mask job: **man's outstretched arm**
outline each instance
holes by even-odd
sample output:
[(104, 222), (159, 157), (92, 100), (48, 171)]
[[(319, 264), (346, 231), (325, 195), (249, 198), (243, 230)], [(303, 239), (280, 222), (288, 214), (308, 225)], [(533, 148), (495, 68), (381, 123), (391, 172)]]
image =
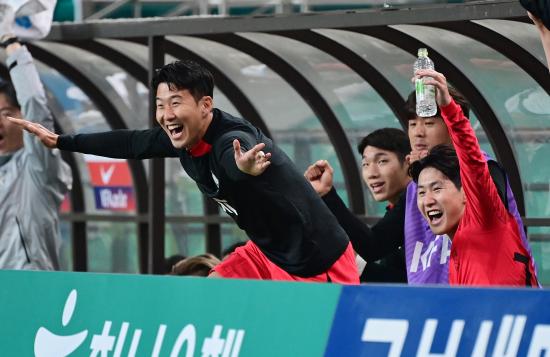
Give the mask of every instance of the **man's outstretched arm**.
[(88, 134), (66, 135), (58, 135), (41, 124), (32, 122), (27, 120), (8, 117), (11, 122), (20, 126), (28, 132), (34, 135), (41, 141), (43, 145), (49, 148), (57, 148), (68, 151), (84, 153), (113, 158), (132, 159), (146, 159), (156, 157), (178, 157), (177, 151), (172, 145), (168, 137), (161, 128), (156, 128), (145, 130), (117, 130), (106, 132)]

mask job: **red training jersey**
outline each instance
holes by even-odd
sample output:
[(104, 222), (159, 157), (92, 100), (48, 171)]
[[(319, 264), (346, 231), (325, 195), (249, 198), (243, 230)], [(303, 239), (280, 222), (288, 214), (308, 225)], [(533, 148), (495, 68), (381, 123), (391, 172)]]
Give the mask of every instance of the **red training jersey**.
[(447, 125), (460, 163), (460, 176), (466, 199), (465, 209), (452, 242), (449, 270), (449, 283), (456, 285), (496, 285), (519, 286), (538, 286), (537, 280), (529, 260), (529, 254), (523, 245), (517, 223), (501, 201), (476, 137), (468, 119), (464, 115), (459, 105), (452, 101), (448, 106), (441, 108), (441, 114)]

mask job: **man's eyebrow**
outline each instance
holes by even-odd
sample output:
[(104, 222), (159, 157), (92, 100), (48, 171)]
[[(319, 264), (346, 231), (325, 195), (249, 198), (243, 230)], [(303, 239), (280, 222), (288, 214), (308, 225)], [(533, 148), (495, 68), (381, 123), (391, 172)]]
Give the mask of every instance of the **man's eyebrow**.
[[(388, 156), (388, 154), (383, 152), (379, 152), (374, 155), (373, 155), (372, 159), (374, 159), (378, 158), (382, 156)], [(363, 155), (362, 158), (365, 159), (366, 159), (365, 155)]]
[(417, 185), (417, 187), (418, 189), (423, 188), (430, 187), (430, 188), (438, 184), (440, 184), (443, 182), (440, 180), (434, 180), (436, 181), (432, 181), (424, 185)]
[(436, 180), (432, 182), (428, 185), (431, 187), (436, 186), (434, 185), (442, 184), (442, 181), (440, 180)]
[(170, 100), (176, 98), (182, 98), (182, 96), (178, 94), (173, 94), (175, 95), (172, 95), (168, 97), (162, 98), (160, 97), (156, 97), (156, 100), (161, 100), (165, 99), (166, 100)]

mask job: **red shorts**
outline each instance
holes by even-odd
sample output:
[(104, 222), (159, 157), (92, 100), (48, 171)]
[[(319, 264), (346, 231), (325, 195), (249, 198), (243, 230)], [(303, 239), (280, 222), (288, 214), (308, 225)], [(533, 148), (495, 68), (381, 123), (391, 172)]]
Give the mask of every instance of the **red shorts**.
[(290, 274), (269, 260), (252, 241), (248, 241), (244, 246), (238, 248), (227, 258), (213, 269), (216, 273), (225, 278), (234, 278), (295, 281), (308, 282), (328, 282), (344, 284), (359, 284), (359, 275), (355, 260), (355, 254), (350, 243), (346, 250), (334, 264), (325, 272), (318, 275), (306, 278)]

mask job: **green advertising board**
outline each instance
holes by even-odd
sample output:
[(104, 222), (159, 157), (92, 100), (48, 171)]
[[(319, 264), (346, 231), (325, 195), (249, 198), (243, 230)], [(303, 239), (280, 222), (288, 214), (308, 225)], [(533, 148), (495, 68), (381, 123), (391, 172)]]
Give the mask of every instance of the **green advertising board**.
[(323, 356), (341, 289), (338, 285), (194, 278), (185, 277), (18, 271), (0, 271), (0, 281), (3, 287), (0, 293), (0, 344), (3, 356), (169, 356), (210, 356), (214, 357), (263, 356)]

